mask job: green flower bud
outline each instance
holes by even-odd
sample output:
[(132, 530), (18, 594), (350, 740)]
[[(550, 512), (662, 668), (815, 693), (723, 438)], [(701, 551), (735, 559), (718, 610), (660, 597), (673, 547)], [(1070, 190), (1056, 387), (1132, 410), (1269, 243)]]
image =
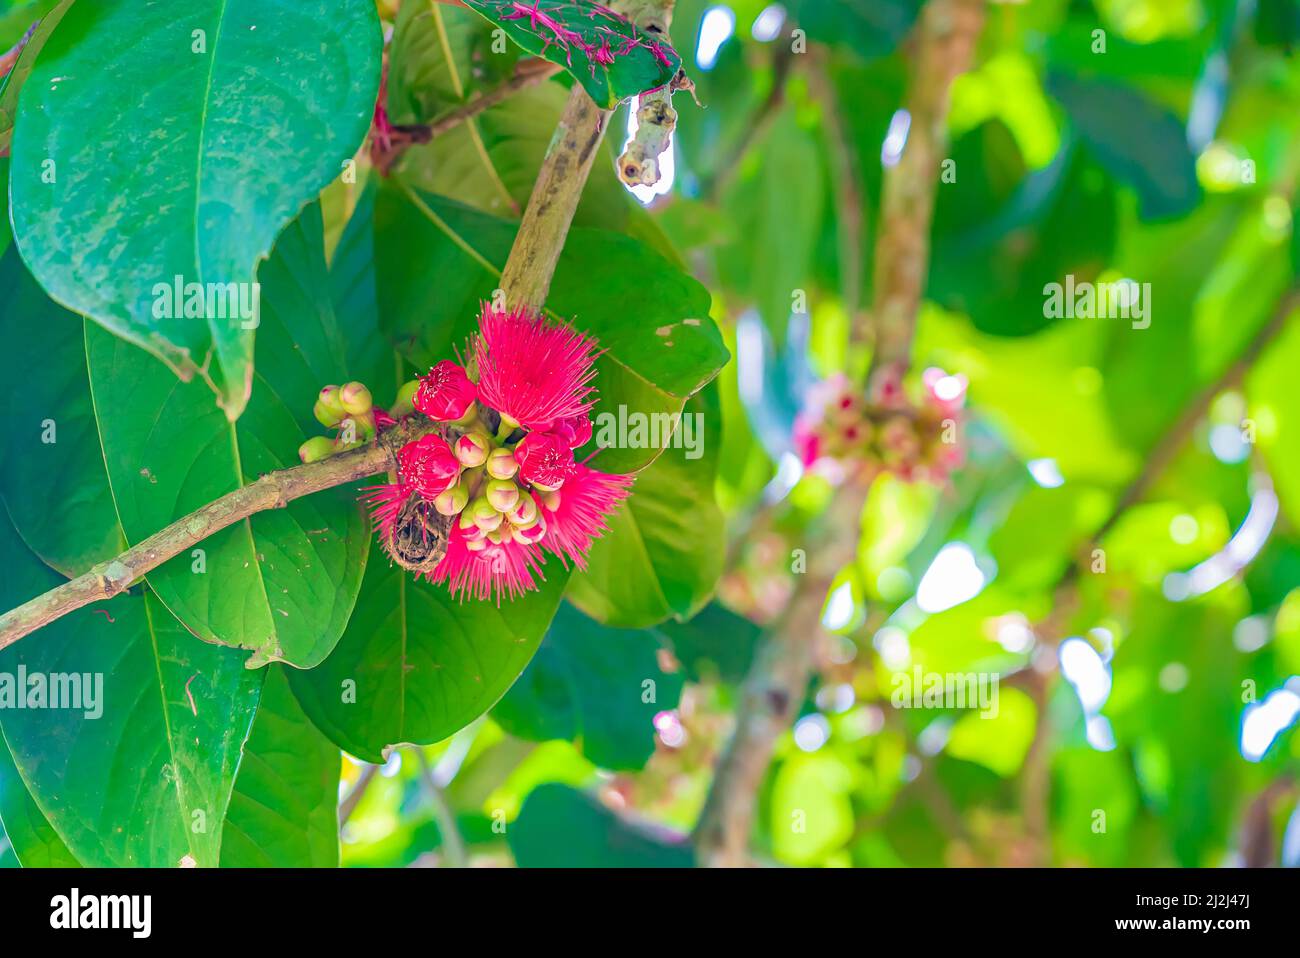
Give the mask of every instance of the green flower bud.
[(320, 390), (318, 400), (327, 407), (340, 413), (346, 412), (343, 408), (339, 397), (340, 387), (336, 385), (327, 385)]
[(512, 479), (518, 471), (519, 465), (511, 450), (505, 448), (493, 449), (488, 456), (486, 463), (486, 468), (489, 475), (495, 479), (502, 480)]
[(539, 498), (542, 505), (549, 511), (554, 512), (559, 509), (561, 501), (561, 493), (557, 490), (546, 490), (541, 492)]
[(467, 468), (472, 468), (485, 464), (492, 447), (492, 441), (485, 433), (477, 432), (469, 432), (460, 437), (454, 445), (454, 451), (459, 461)]
[(485, 486), (485, 495), (494, 508), (503, 513), (508, 513), (518, 504), (520, 497), (520, 490), (513, 480), (505, 479), (491, 479)]
[(459, 483), (440, 495), (434, 501), (435, 508), (441, 515), (450, 516), (458, 514), (465, 509), (469, 498), (468, 491), (463, 484)]
[(517, 528), (530, 528), (540, 520), (540, 509), (532, 493), (521, 495), (517, 504), (508, 514), (508, 521)]
[(483, 496), (474, 501), (472, 505), (468, 507), (478, 528), (489, 533), (498, 528), (503, 520), (502, 514)]
[(466, 508), (461, 514), (458, 524), (461, 530), (477, 529), (477, 525), (473, 513), (471, 509)]
[(485, 537), (467, 540), (465, 544), (469, 552), (480, 552), (486, 549), (489, 544), (489, 540)]
[(354, 381), (346, 384), (339, 390), (339, 401), (344, 411), (353, 415), (358, 415), (369, 412), (372, 408), (372, 398), (369, 389), (362, 383)]
[(318, 461), (327, 457), (335, 451), (333, 441), (327, 437), (320, 436), (309, 439), (299, 446), (299, 455), (302, 462), (307, 463)]
[(395, 419), (410, 415), (415, 411), (414, 398), (420, 384), (418, 380), (413, 380), (402, 385), (398, 391), (394, 402), (389, 411), (390, 415)]
[(326, 404), (318, 399), (313, 408), (314, 415), (318, 422), (327, 427), (334, 427), (338, 425), (344, 417), (344, 413), (340, 409), (336, 409)]
[(494, 544), (501, 544), (509, 540), (512, 536), (511, 527), (506, 523), (487, 533), (487, 540)]

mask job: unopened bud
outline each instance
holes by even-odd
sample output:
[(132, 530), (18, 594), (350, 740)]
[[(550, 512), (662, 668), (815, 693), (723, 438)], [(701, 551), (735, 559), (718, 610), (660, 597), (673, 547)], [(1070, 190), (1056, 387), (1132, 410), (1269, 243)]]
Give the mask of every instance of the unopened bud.
[(341, 386), (338, 396), (339, 402), (345, 412), (354, 415), (358, 415), (369, 412), (372, 407), (372, 398), (369, 389), (362, 383), (354, 381)]
[(398, 391), (393, 404), (389, 411), (391, 416), (396, 419), (410, 415), (415, 411), (414, 398), (420, 384), (418, 380), (413, 380), (402, 385)]
[(318, 422), (327, 427), (335, 427), (341, 422), (345, 415), (342, 411), (326, 404), (322, 401), (318, 399), (313, 408), (313, 413)]
[(320, 436), (309, 439), (299, 446), (299, 455), (302, 462), (307, 463), (318, 461), (327, 457), (335, 451), (333, 441), (327, 437)]
[(518, 471), (518, 463), (511, 451), (505, 448), (493, 449), (487, 458), (486, 465), (488, 474), (495, 479), (504, 480), (512, 479)]
[(546, 523), (540, 520), (527, 528), (513, 527), (512, 537), (517, 543), (528, 545), (538, 543), (546, 535)]
[(485, 550), (489, 546), (489, 541), (485, 536), (480, 538), (468, 539), (465, 544), (468, 551), (473, 552), (480, 552)]
[(490, 532), (498, 528), (503, 520), (502, 514), (484, 497), (480, 497), (469, 507), (475, 523), (479, 529)]
[(540, 513), (536, 499), (530, 494), (523, 494), (514, 508), (508, 514), (509, 522), (519, 528), (527, 528), (537, 523)]
[(515, 508), (520, 498), (520, 492), (518, 486), (510, 479), (492, 479), (486, 485), (485, 493), (488, 500), (499, 512), (506, 513)]
[(539, 498), (542, 505), (545, 509), (551, 512), (555, 512), (559, 509), (561, 501), (561, 493), (557, 490), (540, 491)]
[(457, 515), (465, 509), (469, 499), (468, 491), (462, 483), (458, 483), (435, 498), (434, 503), (435, 509), (441, 514), (447, 516)]
[(466, 433), (457, 440), (454, 451), (458, 459), (465, 467), (472, 468), (481, 465), (487, 460), (491, 447), (491, 441), (482, 433)]

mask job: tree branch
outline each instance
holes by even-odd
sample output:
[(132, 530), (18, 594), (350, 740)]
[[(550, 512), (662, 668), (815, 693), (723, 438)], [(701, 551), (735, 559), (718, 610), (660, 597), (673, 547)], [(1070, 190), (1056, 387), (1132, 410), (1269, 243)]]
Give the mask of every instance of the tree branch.
[(213, 534), (257, 513), (286, 506), (290, 502), (319, 491), (354, 482), (397, 468), (396, 453), (406, 442), (437, 429), (437, 424), (427, 420), (410, 420), (399, 424), (368, 445), (320, 461), (269, 473), (181, 518), (126, 551), (0, 617), (0, 650), (35, 630), (87, 604), (111, 598), (127, 590), (139, 578)]
[[(821, 620), (826, 594), (839, 571), (854, 560), (868, 484), (847, 482), (837, 490), (828, 509), (807, 541), (819, 543), (783, 614), (769, 630), (743, 686), (735, 733), (720, 761), (694, 836), (697, 858), (702, 865), (727, 868), (747, 864), (756, 795), (770, 762), (775, 743), (803, 701), (816, 661), (816, 644), (826, 635)], [(884, 368), (900, 377), (907, 367), (914, 321), (924, 290), (928, 258), (928, 241), (940, 160), (947, 148), (948, 84), (969, 65), (983, 20), (983, 0), (929, 0), (919, 27), (916, 84), (924, 89), (912, 94), (913, 124), (902, 162), (885, 173), (885, 210), (890, 219), (877, 245), (874, 316), (878, 343), (890, 344)], [(907, 328), (906, 338), (883, 331), (885, 324)], [(921, 72), (932, 69), (943, 83)]]
[(519, 63), (513, 76), (492, 89), (422, 125), (428, 132), (428, 138), (433, 139), (450, 131), (468, 120), (505, 101), (515, 94), (538, 84), (561, 72), (560, 65), (543, 60), (526, 60)]

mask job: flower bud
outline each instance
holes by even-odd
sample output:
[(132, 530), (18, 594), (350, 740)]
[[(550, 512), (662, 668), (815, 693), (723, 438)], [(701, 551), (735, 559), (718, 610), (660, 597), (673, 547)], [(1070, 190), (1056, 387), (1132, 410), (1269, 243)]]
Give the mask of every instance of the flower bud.
[(490, 439), (483, 433), (474, 432), (465, 434), (456, 441), (455, 454), (461, 464), (468, 468), (472, 468), (482, 465), (487, 459), (492, 447)]
[(422, 379), (413, 401), (415, 408), (428, 417), (441, 422), (449, 422), (459, 420), (473, 408), (477, 395), (477, 388), (464, 369), (449, 359), (435, 364)]
[(520, 488), (510, 479), (490, 479), (486, 485), (485, 495), (492, 506), (502, 513), (507, 513), (514, 509), (520, 499)]
[(340, 410), (327, 405), (322, 400), (317, 400), (313, 408), (313, 413), (318, 422), (327, 427), (335, 427), (341, 422), (345, 414)]
[(510, 522), (518, 528), (527, 528), (538, 523), (540, 511), (536, 500), (532, 494), (526, 493), (521, 495), (518, 502), (514, 508), (510, 510), (507, 517)]
[(365, 385), (359, 382), (354, 381), (346, 384), (340, 389), (338, 396), (340, 404), (345, 412), (354, 415), (359, 415), (370, 412), (373, 404), (370, 391)]
[(545, 521), (538, 521), (527, 528), (513, 527), (512, 536), (514, 541), (526, 545), (538, 543), (545, 535), (547, 531)]
[(490, 532), (498, 528), (503, 520), (502, 514), (484, 497), (479, 497), (468, 508), (477, 527), (482, 531)]
[(334, 443), (330, 438), (321, 436), (309, 439), (299, 446), (299, 455), (302, 462), (307, 463), (318, 461), (327, 457), (334, 452)]
[(539, 498), (541, 504), (547, 511), (554, 512), (558, 511), (561, 501), (561, 493), (557, 490), (545, 490), (540, 492)]
[(509, 540), (512, 536), (511, 527), (507, 524), (503, 524), (487, 533), (486, 540), (493, 544), (499, 545)]
[(478, 530), (471, 508), (466, 508), (461, 514), (458, 524), (459, 528), (466, 533), (467, 537), (473, 537), (470, 531), (477, 532)]
[(479, 538), (471, 539), (466, 539), (465, 545), (468, 551), (476, 553), (486, 550), (490, 544), (488, 539), (484, 536)]
[(452, 516), (461, 513), (465, 508), (469, 499), (468, 492), (463, 483), (458, 483), (435, 498), (434, 503), (435, 508), (441, 515)]
[(420, 385), (419, 380), (413, 380), (402, 385), (398, 391), (393, 404), (389, 411), (390, 415), (394, 418), (401, 418), (410, 414), (415, 411), (414, 398)]
[(340, 401), (340, 387), (336, 385), (328, 385), (322, 388), (318, 396), (318, 401), (324, 408), (337, 414), (340, 419), (347, 414)]
[(499, 448), (491, 451), (488, 456), (486, 462), (487, 473), (494, 479), (505, 480), (512, 479), (518, 471), (518, 463), (514, 455), (509, 449)]

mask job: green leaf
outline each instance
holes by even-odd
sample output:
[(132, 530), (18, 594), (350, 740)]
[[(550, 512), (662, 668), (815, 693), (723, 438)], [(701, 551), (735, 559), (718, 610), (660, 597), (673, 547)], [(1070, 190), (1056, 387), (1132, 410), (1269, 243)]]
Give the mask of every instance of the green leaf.
[(519, 676), (535, 652), (559, 604), (567, 576), (557, 561), (548, 563), (542, 589), (499, 607), (489, 602), (454, 600), (445, 585), (433, 585), (398, 566), (375, 544), (356, 607), (345, 634), (329, 658), (312, 670), (290, 673), (290, 685), (314, 725), (348, 753), (369, 762), (383, 763), (387, 747), (405, 744), (431, 744), (447, 738), (489, 710)]
[(880, 57), (892, 52), (910, 31), (919, 13), (921, 3), (917, 0), (839, 0), (831, 4), (819, 0), (793, 0), (790, 21), (806, 32), (809, 39), (851, 50), (864, 57)]
[[(705, 393), (688, 402), (685, 415), (692, 421), (688, 431), (700, 439), (699, 449), (671, 449), (638, 475), (629, 498), (608, 520), (609, 531), (592, 544), (587, 571), (574, 574), (569, 593), (571, 601), (590, 616), (608, 625), (624, 628), (645, 628), (671, 617), (687, 619), (702, 607), (711, 596), (722, 571), (725, 549), (725, 521), (713, 493), (721, 437), (716, 409), (706, 410)], [(686, 435), (689, 425), (684, 421), (678, 431)]]
[(1199, 204), (1202, 195), (1195, 168), (1195, 159), (1188, 145), (1183, 123), (1174, 115), (1134, 88), (1106, 80), (1084, 79), (1057, 72), (1048, 78), (1048, 90), (1061, 102), (1099, 162), (1116, 178), (1133, 186), (1139, 195), (1141, 217), (1146, 220), (1183, 216)]
[(367, 0), (199, 0), (142, 6), (129, 0), (74, 4), (44, 48), (21, 101), (13, 144), (12, 213), (19, 248), (38, 281), (56, 300), (156, 355), (186, 379), (202, 371), (231, 420), (241, 414), (253, 385), (254, 321), (212, 297), (191, 317), (166, 318), (167, 287), (179, 276), (185, 284), (241, 284), (227, 289), (251, 290), (258, 262), (267, 256), (278, 233), (340, 170), (367, 132), (379, 79), (380, 38), (374, 5)]
[[(597, 363), (598, 404), (593, 413), (598, 428), (603, 415), (677, 415), (686, 400), (714, 377), (729, 357), (715, 324), (708, 317), (711, 300), (705, 288), (634, 239), (602, 231), (572, 230), (552, 283), (547, 309), (597, 339), (605, 353)], [(377, 190), (374, 239), (380, 315), (397, 348), (421, 369), (448, 357), (476, 331), (480, 303), (492, 299), (517, 226), (441, 198), (405, 191), (400, 185), (385, 183)], [(649, 444), (633, 447), (621, 444), (604, 450), (595, 463), (602, 471), (624, 473), (641, 468), (658, 457), (660, 446)]]
[[(11, 679), (17, 689), (40, 674), (50, 690), (64, 685), (60, 677), (80, 684), (79, 708), (0, 707), (0, 727), (24, 781), (38, 807), (78, 861), (89, 867), (175, 867), (188, 858), (201, 867), (217, 865), (223, 822), (243, 744), (256, 711), (263, 673), (244, 670), (239, 653), (198, 642), (151, 595), (127, 594), (99, 608), (83, 608), (55, 620), (33, 636), (0, 653), (0, 683)], [(21, 544), (10, 522), (0, 521), (0, 544), (8, 561), (0, 598), (7, 608), (62, 581)]]
[(3, 826), (3, 832), (22, 867), (81, 867), (45, 817), (22, 781), (7, 746), (0, 738), (0, 822)]
[(18, 59), (5, 77), (0, 80), (0, 152), (7, 151), (11, 141), (19, 94), (23, 84), (32, 71), (37, 59), (49, 36), (65, 15), (74, 0), (58, 0), (42, 17), (29, 38)]
[(654, 715), (677, 707), (683, 686), (682, 676), (664, 673), (658, 663), (658, 637), (651, 631), (613, 629), (600, 625), (565, 604), (560, 608), (537, 653), (521, 677), (492, 712), (494, 719), (509, 733), (528, 740), (579, 739), (581, 752), (594, 763), (611, 770), (642, 769), (655, 750)]
[(686, 622), (667, 621), (658, 626), (656, 631), (666, 639), (674, 655), (681, 663), (691, 681), (700, 682), (715, 678), (734, 683), (742, 680), (749, 670), (761, 635), (761, 627), (713, 601)]
[[(247, 412), (233, 424), (215, 408), (201, 383), (181, 383), (157, 360), (88, 324), (87, 353), (94, 399), (112, 489), (126, 537), (132, 544), (225, 494), (245, 486), (267, 472), (297, 464), (297, 448), (309, 432), (322, 430), (312, 417), (311, 406), (322, 384), (343, 382), (342, 348), (329, 303), (318, 210), (314, 207), (286, 232), (261, 272), (264, 287), (257, 381)], [(203, 640), (256, 651), (251, 665), (277, 659), (304, 669), (322, 661), (342, 634), (360, 586), (367, 550), (368, 527), (352, 488), (340, 487), (291, 502), (285, 508), (262, 512), (217, 533), (148, 574), (148, 582), (168, 608)]]
[(0, 300), (0, 337), (7, 346), (0, 354), (0, 381), (23, 386), (5, 390), (0, 405), (0, 493), (11, 518), (26, 543), (48, 564), (70, 578), (126, 548), (109, 487), (92, 405), (85, 356), (83, 321), (49, 299), (27, 272), (16, 250), (10, 249), (0, 260), (0, 287), (8, 291)]
[(695, 863), (691, 848), (684, 838), (660, 827), (630, 821), (616, 814), (590, 795), (562, 785), (546, 784), (529, 793), (516, 822), (510, 826), (507, 837), (517, 865), (522, 868), (689, 868)]
[(629, 97), (667, 85), (681, 67), (681, 59), (666, 38), (640, 29), (622, 15), (600, 4), (572, 2), (565, 0), (535, 0), (530, 5), (504, 0), (465, 0), (467, 5), (501, 28), (524, 50), (563, 66), (586, 90), (598, 106), (610, 110)]
[(341, 752), (312, 725), (292, 694), (282, 666), (269, 667), (258, 711), (246, 745), (227, 813), (220, 859), (221, 867), (338, 867), (340, 855), (338, 808), (338, 787), (341, 769)]

